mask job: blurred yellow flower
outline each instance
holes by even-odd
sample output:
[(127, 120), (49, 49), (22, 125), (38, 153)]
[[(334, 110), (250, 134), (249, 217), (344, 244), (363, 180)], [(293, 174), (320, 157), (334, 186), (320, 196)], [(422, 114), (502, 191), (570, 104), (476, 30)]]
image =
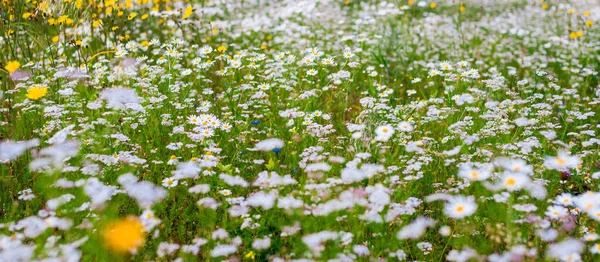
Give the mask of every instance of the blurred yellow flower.
[(119, 221), (109, 226), (104, 230), (103, 237), (106, 244), (110, 249), (116, 252), (121, 253), (131, 252), (144, 244), (144, 232), (142, 223), (138, 219), (131, 217)]
[(134, 13), (130, 13), (128, 16), (128, 20), (130, 20), (134, 19), (137, 15), (137, 13), (133, 12)]
[(577, 38), (577, 34), (575, 32), (571, 32), (569, 35), (570, 38), (572, 39), (576, 39)]
[(102, 24), (102, 20), (98, 19), (96, 21), (95, 19), (92, 23), (92, 26), (95, 28), (101, 26)]
[(244, 258), (253, 260), (255, 259), (255, 255), (254, 251), (249, 251), (244, 257)]
[(182, 19), (186, 19), (192, 15), (193, 13), (193, 8), (190, 4), (190, 6), (186, 6), (188, 7), (184, 10), (182, 17)]
[(27, 90), (27, 92), (26, 97), (32, 100), (37, 100), (43, 97), (47, 94), (47, 87), (46, 87), (39, 85), (35, 85), (31, 87)]
[(10, 73), (14, 72), (20, 68), (20, 63), (17, 61), (9, 61), (4, 68)]

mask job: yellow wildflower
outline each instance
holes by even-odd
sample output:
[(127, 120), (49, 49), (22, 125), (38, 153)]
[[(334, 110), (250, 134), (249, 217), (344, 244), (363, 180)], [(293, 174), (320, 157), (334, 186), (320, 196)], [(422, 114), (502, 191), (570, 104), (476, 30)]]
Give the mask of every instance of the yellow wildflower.
[(138, 219), (134, 218), (127, 218), (111, 225), (104, 230), (103, 236), (107, 246), (112, 250), (116, 252), (123, 253), (129, 252), (138, 248), (143, 245), (144, 239), (144, 231), (142, 223)]
[(4, 68), (10, 73), (14, 72), (19, 69), (21, 64), (17, 61), (9, 61)]
[(27, 92), (26, 97), (32, 100), (37, 100), (43, 97), (47, 94), (47, 87), (46, 87), (39, 85), (35, 85), (31, 87), (27, 90)]
[(255, 259), (255, 255), (254, 251), (249, 251), (244, 257), (244, 258), (253, 260)]
[(133, 12), (129, 14), (128, 19), (129, 20), (130, 20), (134, 19), (137, 15), (137, 13)]
[(182, 18), (182, 19), (186, 19), (192, 15), (193, 13), (193, 8), (190, 4), (190, 6), (187, 6), (183, 13)]

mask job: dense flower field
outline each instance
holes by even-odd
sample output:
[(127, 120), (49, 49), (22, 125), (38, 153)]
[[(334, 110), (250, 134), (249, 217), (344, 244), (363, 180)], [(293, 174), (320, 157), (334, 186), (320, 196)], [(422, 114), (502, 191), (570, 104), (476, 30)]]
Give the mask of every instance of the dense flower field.
[(582, 0), (511, 1), (329, 0), (220, 0), (200, 1), (150, 0), (3, 0), (0, 9), (1, 82), (0, 101), (0, 261), (421, 261), (600, 261), (600, 89), (598, 71), (600, 63), (600, 2)]

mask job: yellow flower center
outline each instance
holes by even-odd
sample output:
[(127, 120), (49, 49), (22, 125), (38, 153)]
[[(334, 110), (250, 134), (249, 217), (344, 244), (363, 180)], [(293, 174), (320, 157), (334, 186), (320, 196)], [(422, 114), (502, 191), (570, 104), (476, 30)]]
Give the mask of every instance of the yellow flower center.
[(585, 210), (589, 210), (594, 206), (590, 203), (589, 203), (585, 206)]
[(506, 180), (506, 184), (512, 186), (513, 184), (514, 186), (516, 182), (514, 178), (509, 178)]
[(478, 178), (478, 172), (476, 171), (472, 171), (470, 175), (471, 175), (472, 178)]

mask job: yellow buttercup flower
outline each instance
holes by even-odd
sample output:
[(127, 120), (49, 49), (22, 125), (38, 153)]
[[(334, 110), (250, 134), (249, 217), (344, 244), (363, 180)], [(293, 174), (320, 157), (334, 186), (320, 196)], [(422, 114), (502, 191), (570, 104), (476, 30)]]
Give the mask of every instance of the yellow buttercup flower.
[(92, 23), (92, 26), (95, 28), (100, 27), (102, 24), (102, 20), (98, 19), (96, 21), (95, 19)]
[(191, 5), (187, 7), (184, 11), (182, 17), (182, 19), (187, 19), (189, 17), (193, 14), (193, 8)]
[(145, 236), (145, 234), (142, 223), (138, 219), (134, 218), (126, 218), (115, 223), (111, 225), (104, 230), (103, 237), (106, 244), (110, 249), (116, 252), (121, 253), (126, 253), (136, 249), (143, 245)]
[(570, 38), (572, 39), (576, 39), (577, 38), (577, 34), (575, 32), (571, 32), (569, 35)]
[(20, 68), (20, 63), (17, 61), (9, 61), (4, 68), (10, 73), (14, 72)]
[(255, 259), (255, 255), (254, 251), (249, 251), (244, 257), (244, 258), (253, 260)]
[(47, 87), (39, 85), (34, 85), (27, 90), (27, 94), (26, 97), (32, 100), (37, 100), (43, 97), (47, 94)]
[(128, 20), (130, 20), (134, 19), (137, 15), (137, 13), (133, 12), (134, 13), (130, 13), (128, 17)]

